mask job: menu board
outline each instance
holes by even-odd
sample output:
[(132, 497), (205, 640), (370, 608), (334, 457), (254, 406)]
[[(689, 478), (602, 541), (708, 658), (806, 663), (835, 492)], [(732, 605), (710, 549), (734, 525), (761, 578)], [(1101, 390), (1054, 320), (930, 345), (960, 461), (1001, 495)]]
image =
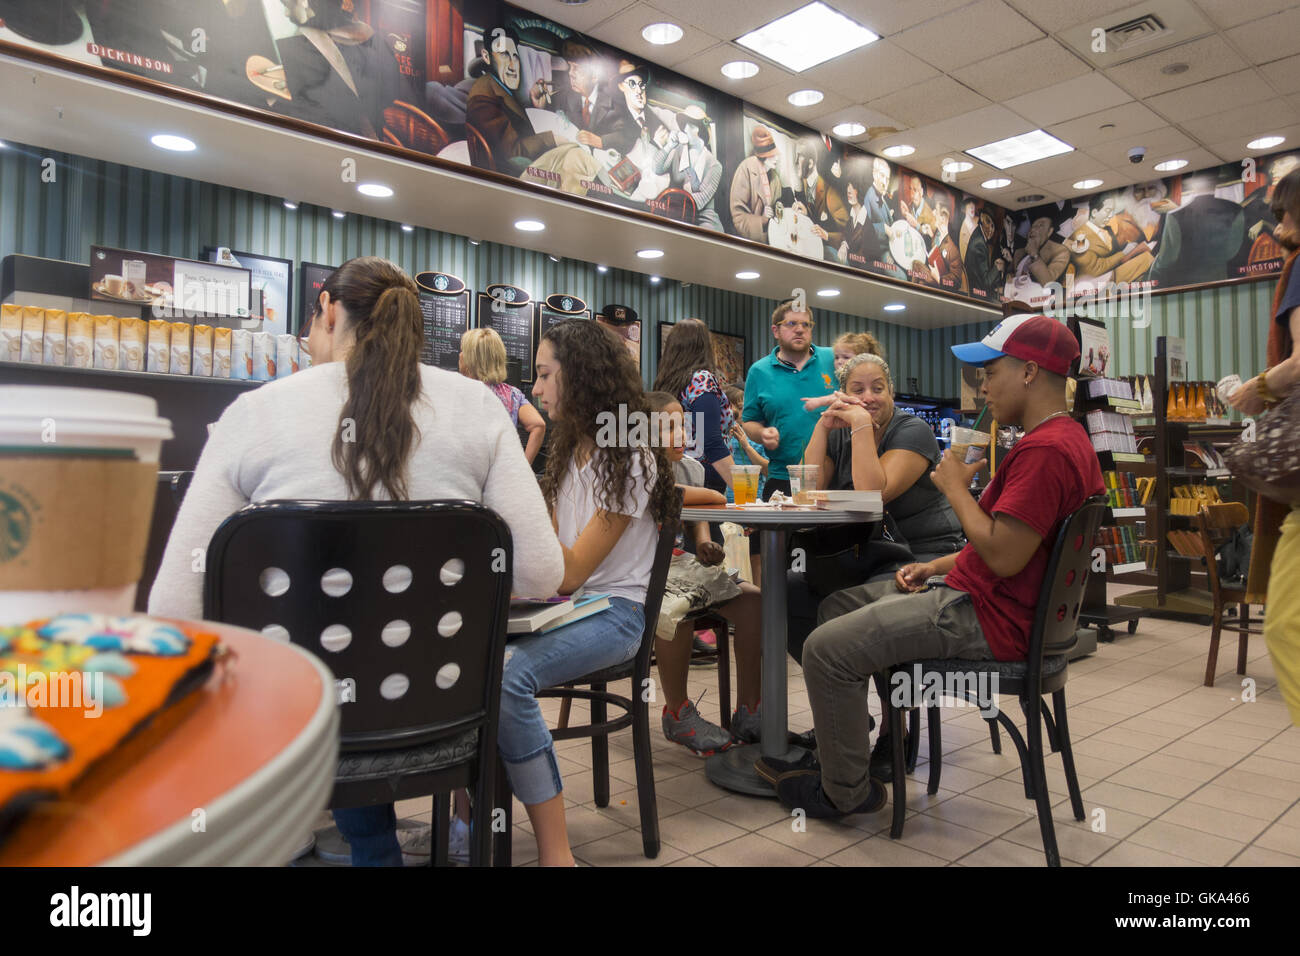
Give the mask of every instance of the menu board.
[(506, 347), (508, 382), (517, 387), (533, 381), (533, 371), (536, 346), (534, 322), (535, 308), (528, 293), (520, 288), (503, 284), (489, 285), (487, 291), (478, 293), (477, 320), (478, 327), (495, 329)]
[(457, 372), (461, 337), (470, 327), (470, 295), (462, 279), (435, 271), (417, 274), (416, 279), (419, 290), (419, 303), (423, 319), (424, 342), (421, 351), (421, 363)]
[(245, 318), (250, 314), (250, 270), (109, 247), (92, 246), (90, 254), (90, 298), (125, 304), (151, 307), (154, 317), (198, 318), (202, 317)]
[(564, 321), (574, 318), (591, 319), (592, 313), (582, 298), (565, 293), (557, 293), (547, 297), (543, 302), (538, 303), (538, 328), (536, 337), (538, 344), (550, 328)]
[(336, 267), (303, 261), (300, 265), (301, 283), (302, 288), (300, 316), (296, 334), (301, 336), (306, 325), (312, 316), (324, 283), (336, 269)]

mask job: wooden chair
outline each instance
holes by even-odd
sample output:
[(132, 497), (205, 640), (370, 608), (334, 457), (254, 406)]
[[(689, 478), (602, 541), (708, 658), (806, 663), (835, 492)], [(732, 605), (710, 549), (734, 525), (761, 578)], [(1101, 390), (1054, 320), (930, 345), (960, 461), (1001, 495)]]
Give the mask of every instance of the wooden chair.
[(1249, 572), (1245, 587), (1224, 586), (1220, 580), (1215, 556), (1218, 549), (1234, 530), (1249, 523), (1249, 511), (1240, 501), (1202, 506), (1197, 516), (1201, 556), (1205, 563), (1213, 604), (1211, 637), (1204, 686), (1214, 686), (1219, 647), (1225, 608), (1231, 604), (1238, 604), (1238, 620), (1233, 628), (1239, 633), (1237, 675), (1245, 675), (1249, 635), (1262, 635), (1262, 629), (1251, 629), (1250, 605), (1255, 604), (1263, 606), (1266, 602), (1268, 566), (1271, 562), (1271, 550), (1257, 540), (1252, 550)]
[(667, 188), (660, 193), (656, 200), (655, 207), (663, 217), (690, 224), (695, 224), (697, 220), (697, 207), (694, 199), (688, 191), (678, 188)]
[(384, 127), (382, 134), (386, 140), (394, 144), (417, 150), (434, 156), (449, 144), (450, 139), (439, 123), (416, 106), (400, 100), (394, 102), (384, 110)]
[(483, 134), (472, 125), (466, 125), (466, 138), (471, 164), (477, 168), (493, 170), (497, 169), (491, 148)]

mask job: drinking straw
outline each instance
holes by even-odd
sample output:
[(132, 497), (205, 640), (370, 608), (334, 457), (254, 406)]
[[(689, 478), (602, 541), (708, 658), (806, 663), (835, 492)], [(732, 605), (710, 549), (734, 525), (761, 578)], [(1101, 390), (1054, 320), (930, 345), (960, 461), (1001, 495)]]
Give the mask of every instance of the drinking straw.
[(978, 430), (984, 416), (987, 411), (989, 406), (986, 404), (980, 411), (972, 426), (972, 430)]

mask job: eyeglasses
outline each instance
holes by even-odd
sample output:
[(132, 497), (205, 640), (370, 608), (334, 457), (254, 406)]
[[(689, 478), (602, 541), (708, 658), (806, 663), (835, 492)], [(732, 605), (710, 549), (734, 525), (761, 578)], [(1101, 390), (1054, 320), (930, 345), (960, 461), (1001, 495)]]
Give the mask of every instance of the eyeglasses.
[(780, 323), (779, 327), (789, 331), (806, 330), (811, 330), (813, 326), (812, 321), (787, 320)]
[(636, 91), (640, 91), (646, 89), (646, 84), (637, 78), (628, 78), (622, 82), (629, 90)]

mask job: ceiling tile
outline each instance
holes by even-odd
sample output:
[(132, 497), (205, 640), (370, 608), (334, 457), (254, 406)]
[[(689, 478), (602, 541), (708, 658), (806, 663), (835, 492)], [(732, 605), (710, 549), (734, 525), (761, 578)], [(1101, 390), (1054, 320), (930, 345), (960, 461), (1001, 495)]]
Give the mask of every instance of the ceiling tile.
[[(971, 157), (961, 157), (975, 164), (971, 170), (955, 175), (951, 182), (944, 181), (944, 162), (947, 156), (940, 156), (917, 160), (913, 155), (901, 161), (908, 168), (939, 181), (953, 188), (960, 189), (975, 187), (981, 182), (999, 174), (988, 166), (975, 160)], [(898, 161), (889, 160), (890, 164)]]
[(810, 88), (802, 78), (791, 78), (774, 87), (764, 89), (747, 97), (748, 102), (806, 127), (817, 128), (814, 122), (815, 117), (853, 105), (849, 99), (838, 94), (823, 90), (825, 97), (821, 102), (811, 107), (796, 107), (788, 102), (787, 97), (793, 91)]
[(1241, 105), (1219, 113), (1189, 121), (1180, 124), (1189, 133), (1204, 143), (1229, 141), (1234, 138), (1240, 138), (1243, 156), (1246, 142), (1258, 136), (1270, 134), (1279, 127), (1292, 125), (1300, 119), (1300, 112), (1294, 104), (1279, 98), (1261, 102)]
[[(1145, 169), (1149, 171), (1154, 164), (1170, 158), (1188, 158), (1187, 154), (1200, 145), (1179, 128), (1167, 126), (1129, 137), (1087, 147), (1087, 153), (1113, 168), (1133, 167), (1132, 175), (1143, 175), (1141, 170)], [(1135, 146), (1143, 146), (1146, 150), (1146, 157), (1141, 165), (1129, 163), (1128, 151)]]
[(882, 155), (885, 148), (897, 145), (909, 145), (914, 148), (914, 152), (901, 160), (904, 164), (912, 165), (924, 159), (950, 155), (953, 151), (952, 143), (928, 133), (929, 127), (924, 127), (917, 129), (910, 129), (897, 134), (879, 136), (871, 138), (865, 147), (873, 154)]
[[(1227, 31), (1226, 36), (1255, 63), (1264, 63), (1300, 52), (1300, 5), (1285, 11), (1244, 24)], [(1250, 3), (1243, 3), (1244, 8)]]
[(965, 87), (946, 75), (940, 75), (869, 102), (869, 107), (904, 120), (911, 126), (917, 127), (989, 105), (989, 100)]
[(670, 16), (646, 3), (634, 3), (621, 12), (605, 20), (589, 31), (590, 35), (622, 50), (643, 58), (652, 63), (672, 67), (718, 44), (721, 38), (713, 37), (698, 29), (686, 29), (683, 38), (675, 44), (657, 45), (646, 42), (641, 34), (642, 28), (653, 23), (674, 20)]
[(830, 0), (830, 5), (882, 36), (889, 36), (941, 15), (969, 4), (972, 0), (908, 0), (904, 3), (897, 0)]
[(960, 151), (1030, 131), (1032, 127), (1025, 119), (1003, 106), (994, 104), (964, 113), (926, 126), (917, 131), (943, 141), (956, 150)]
[[(1048, 127), (1047, 132), (1078, 148), (1088, 149), (1097, 144), (1130, 138), (1167, 125), (1165, 121), (1140, 102), (1128, 102), (1059, 124)], [(1104, 124), (1112, 128), (1103, 129)]]
[[(791, 77), (791, 73), (730, 43), (720, 43), (676, 65), (674, 70), (705, 84), (739, 98), (744, 98), (758, 91), (775, 85)], [(760, 72), (749, 79), (735, 80), (724, 77), (720, 71), (723, 64), (744, 58), (760, 65)]]
[(1270, 151), (1248, 150), (1245, 145), (1249, 138), (1236, 137), (1230, 138), (1220, 138), (1207, 143), (1207, 148), (1222, 157), (1224, 162), (1236, 162), (1249, 155), (1256, 157), (1279, 151), (1294, 151), (1300, 148), (1300, 124), (1268, 127), (1268, 133), (1285, 136), (1284, 143)]
[(1261, 81), (1255, 69), (1248, 69), (1146, 99), (1145, 103), (1170, 121), (1180, 122), (1206, 116), (1256, 101), (1261, 95)]
[(1043, 30), (1050, 33), (1090, 20), (1096, 20), (1108, 14), (1131, 4), (1133, 0), (1006, 0), (1010, 5), (1020, 11), (1028, 19)]
[[(1137, 98), (1142, 99), (1241, 70), (1249, 65), (1218, 35), (1214, 35), (1154, 53), (1107, 70), (1106, 75)], [(1166, 67), (1177, 63), (1186, 64), (1190, 69), (1177, 74), (1166, 74), (1161, 71)]]
[(591, 0), (581, 5), (570, 5), (556, 2), (556, 0), (515, 0), (513, 5), (536, 13), (572, 29), (585, 32), (602, 21), (618, 13), (629, 5), (629, 0)]
[[(863, 145), (872, 137), (870, 130), (891, 127), (902, 130), (906, 125), (900, 120), (861, 105), (852, 105), (818, 113), (810, 125), (821, 130), (830, 131), (835, 125), (845, 122), (857, 122), (867, 127), (867, 131), (858, 136), (847, 138), (842, 141)], [(883, 135), (877, 131), (876, 137)]]
[(951, 70), (1000, 53), (1009, 48), (1026, 44), (1043, 36), (1043, 32), (999, 0), (978, 0), (978, 2), (903, 31), (894, 38), (900, 47), (945, 70)]
[(1067, 179), (1073, 181), (1089, 176), (1095, 176), (1105, 165), (1086, 153), (1076, 151), (1014, 167), (1006, 173), (1038, 186), (1045, 186)]
[(936, 69), (888, 40), (880, 40), (861, 49), (846, 54), (806, 71), (800, 75), (857, 102), (863, 102), (886, 95), (937, 75)]
[(1229, 28), (1253, 20), (1268, 16), (1293, 5), (1295, 0), (1222, 0), (1196, 0), (1198, 6), (1218, 27)]
[[(1059, 82), (1091, 72), (1093, 68), (1053, 39), (1045, 37), (1021, 47), (987, 58), (950, 72), (954, 78), (994, 101), (1000, 101), (1040, 88), (1046, 76)], [(1027, 64), (1032, 64), (1034, 69), (1026, 69)]]
[(805, 5), (808, 0), (706, 0), (654, 0), (654, 6), (675, 22), (699, 28), (712, 35), (728, 40), (732, 40), (765, 24)]
[(1093, 73), (1047, 86), (1030, 93), (1010, 99), (1004, 105), (1042, 127), (1058, 123), (1126, 102), (1132, 98), (1099, 72)]
[(1300, 92), (1300, 55), (1278, 60), (1264, 65), (1259, 68), (1279, 93), (1286, 94)]

